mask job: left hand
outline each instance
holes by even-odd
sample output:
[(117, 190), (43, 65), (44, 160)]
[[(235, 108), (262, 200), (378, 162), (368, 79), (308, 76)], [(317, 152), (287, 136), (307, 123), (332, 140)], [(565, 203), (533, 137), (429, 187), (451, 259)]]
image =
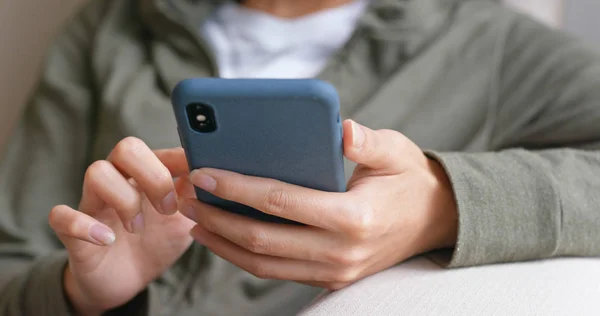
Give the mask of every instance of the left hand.
[(194, 199), (183, 200), (180, 209), (183, 214), (199, 224), (190, 231), (195, 240), (209, 248), (217, 255), (260, 278), (289, 280), (330, 289), (340, 289), (361, 279), (390, 267), (418, 254), (456, 245), (457, 219), (456, 202), (446, 174), (438, 163), (427, 158), (417, 145), (398, 132), (387, 130), (374, 131), (347, 120), (344, 124), (344, 154), (358, 165), (348, 185), (348, 191), (343, 193), (324, 192), (301, 187), (274, 180), (247, 176), (222, 170), (207, 169), (195, 170), (190, 175), (191, 183), (224, 199), (247, 205), (266, 213), (306, 224), (302, 226), (266, 223), (218, 209)]

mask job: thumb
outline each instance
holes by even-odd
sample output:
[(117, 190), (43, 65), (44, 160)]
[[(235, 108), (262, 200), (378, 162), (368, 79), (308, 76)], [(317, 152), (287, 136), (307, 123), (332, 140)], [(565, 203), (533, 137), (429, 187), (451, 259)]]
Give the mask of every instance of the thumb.
[(372, 169), (385, 170), (392, 172), (400, 172), (402, 155), (401, 157), (402, 147), (406, 148), (405, 142), (408, 141), (403, 135), (395, 131), (387, 130), (381, 130), (375, 131), (359, 124), (351, 120), (347, 120), (343, 122), (344, 132), (344, 153), (347, 158), (355, 163), (363, 165)]

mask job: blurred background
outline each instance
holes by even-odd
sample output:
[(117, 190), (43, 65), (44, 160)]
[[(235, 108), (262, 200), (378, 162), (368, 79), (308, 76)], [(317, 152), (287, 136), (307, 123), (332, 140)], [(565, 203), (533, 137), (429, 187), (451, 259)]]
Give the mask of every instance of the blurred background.
[[(47, 47), (67, 16), (83, 4), (86, 0), (0, 0), (0, 97), (0, 153), (7, 137), (26, 100), (28, 95), (35, 83), (36, 74)], [(506, 4), (518, 10), (526, 13), (554, 27), (563, 29), (577, 35), (590, 42), (600, 45), (600, 0), (505, 0)]]

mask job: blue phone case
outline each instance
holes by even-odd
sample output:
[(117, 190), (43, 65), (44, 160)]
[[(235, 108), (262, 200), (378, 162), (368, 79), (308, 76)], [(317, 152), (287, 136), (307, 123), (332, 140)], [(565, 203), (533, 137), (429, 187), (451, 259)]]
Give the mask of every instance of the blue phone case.
[[(181, 142), (186, 154), (191, 170), (206, 167), (228, 170), (247, 175), (270, 178), (297, 185), (329, 192), (342, 192), (346, 190), (343, 162), (342, 129), (339, 114), (339, 99), (335, 88), (328, 83), (314, 79), (231, 79), (200, 78), (184, 80), (177, 85), (171, 96)], [(232, 212), (268, 222), (292, 223), (286, 220), (269, 215), (244, 205), (221, 199), (196, 187), (197, 196), (199, 200)], [(188, 117), (187, 108), (191, 104), (204, 104), (212, 107), (217, 129), (209, 133), (202, 133), (193, 129)]]

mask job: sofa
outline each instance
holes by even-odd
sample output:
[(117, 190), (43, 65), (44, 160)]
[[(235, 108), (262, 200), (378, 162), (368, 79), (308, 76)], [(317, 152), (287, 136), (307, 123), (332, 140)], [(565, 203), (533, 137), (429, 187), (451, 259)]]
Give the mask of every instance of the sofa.
[[(406, 315), (600, 315), (600, 259), (567, 258), (551, 260), (448, 270), (423, 257), (417, 257), (397, 266), (367, 278), (343, 290), (332, 292), (325, 292), (300, 314), (306, 316)], [(0, 105), (0, 155), (12, 128), (21, 114), (28, 95), (35, 84), (35, 79), (46, 48), (66, 18), (82, 4), (83, 0), (0, 0), (0, 94), (2, 98)], [(518, 5), (518, 9), (525, 11), (538, 8), (539, 4), (548, 5), (548, 0), (538, 1), (511, 1)], [(558, 26), (559, 20), (555, 12), (542, 5), (545, 14), (537, 15), (547, 22)]]
[(44, 57), (46, 48), (51, 44), (54, 37), (66, 20), (84, 1), (80, 0), (0, 0), (0, 94), (2, 98), (0, 105), (0, 158), (11, 131), (22, 112), (28, 95), (34, 87), (37, 75)]

